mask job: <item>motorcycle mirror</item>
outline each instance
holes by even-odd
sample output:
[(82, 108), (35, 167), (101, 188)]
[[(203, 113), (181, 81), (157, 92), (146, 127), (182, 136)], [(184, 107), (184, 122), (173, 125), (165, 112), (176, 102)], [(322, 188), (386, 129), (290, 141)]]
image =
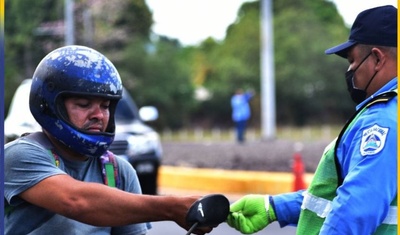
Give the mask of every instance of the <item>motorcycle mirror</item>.
[(212, 194), (203, 197), (193, 203), (186, 216), (186, 220), (188, 224), (193, 224), (191, 228), (188, 233), (189, 234), (197, 227), (206, 227), (210, 226), (214, 227), (226, 220), (229, 213), (229, 208), (230, 204), (228, 199), (224, 195), (218, 194)]

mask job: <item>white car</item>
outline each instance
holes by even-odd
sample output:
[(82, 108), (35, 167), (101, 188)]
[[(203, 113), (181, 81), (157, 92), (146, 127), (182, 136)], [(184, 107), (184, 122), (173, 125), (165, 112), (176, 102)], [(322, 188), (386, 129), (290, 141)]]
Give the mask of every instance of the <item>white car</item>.
[[(136, 105), (126, 89), (124, 89), (122, 98), (118, 103), (115, 114), (116, 126), (116, 134), (114, 140), (109, 149), (113, 153), (122, 157), (129, 161), (136, 170), (139, 178), (143, 193), (157, 195), (157, 180), (159, 167), (161, 163), (162, 153), (162, 149), (159, 134), (143, 122), (156, 120), (158, 117), (158, 112), (156, 108), (151, 106), (145, 106), (138, 110)], [(11, 102), (7, 117), (4, 122), (4, 134), (6, 143), (15, 139), (25, 133), (40, 132), (41, 128), (32, 115), (29, 108), (29, 96), (31, 84), (31, 79), (25, 79), (17, 89)]]

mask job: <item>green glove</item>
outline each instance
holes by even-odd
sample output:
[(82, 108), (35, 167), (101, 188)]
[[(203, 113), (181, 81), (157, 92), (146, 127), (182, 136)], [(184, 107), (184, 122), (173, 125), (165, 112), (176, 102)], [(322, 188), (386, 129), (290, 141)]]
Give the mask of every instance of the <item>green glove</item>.
[(267, 225), (276, 220), (276, 216), (273, 208), (269, 202), (269, 195), (246, 195), (234, 203), (230, 207), (230, 212), (227, 219), (227, 223), (232, 227), (244, 234), (251, 234), (259, 231), (266, 227)]

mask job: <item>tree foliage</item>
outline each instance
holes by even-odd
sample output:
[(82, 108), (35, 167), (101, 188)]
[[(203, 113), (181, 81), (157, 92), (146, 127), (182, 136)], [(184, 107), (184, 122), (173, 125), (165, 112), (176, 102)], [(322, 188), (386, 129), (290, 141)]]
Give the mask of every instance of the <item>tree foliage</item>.
[[(230, 98), (236, 88), (241, 87), (247, 89), (259, 90), (260, 84), (260, 25), (259, 2), (253, 2), (244, 4), (239, 11), (237, 21), (228, 27), (225, 40), (220, 43), (212, 43), (207, 41), (200, 46), (197, 53), (203, 54), (207, 63), (207, 72), (204, 81), (204, 86), (208, 88), (212, 94), (212, 99), (208, 100), (202, 104), (202, 108), (203, 112), (197, 114), (209, 119), (208, 123), (226, 126), (231, 126), (230, 117), (231, 117)], [(259, 105), (253, 105), (253, 117), (257, 117), (260, 111)], [(253, 103), (257, 103), (257, 99)]]
[[(277, 99), (279, 109), (278, 116), (278, 120), (299, 124), (303, 124), (313, 122), (329, 122), (336, 121), (340, 117), (337, 112), (341, 107), (337, 105), (336, 98), (345, 96), (346, 89), (343, 77), (346, 61), (336, 57), (324, 55), (324, 51), (336, 43), (345, 39), (347, 34), (343, 27), (342, 21), (331, 2), (317, 1), (308, 0), (303, 2), (305, 4), (284, 4), (280, 10), (277, 5), (276, 12), (274, 19), (274, 27), (281, 30), (275, 30), (275, 52)], [(337, 37), (337, 32), (342, 32), (342, 37)], [(321, 11), (318, 9), (326, 9)]]
[[(337, 102), (338, 97), (347, 97), (343, 75), (347, 62), (335, 56), (325, 56), (324, 50), (346, 39), (347, 31), (341, 18), (331, 2), (309, 0), (305, 1), (287, 1), (275, 1), (273, 6), (274, 48), (277, 118), (278, 124), (293, 124), (300, 125), (343, 121), (351, 111), (352, 107), (351, 102)], [(230, 115), (229, 99), (233, 91), (238, 87), (255, 89), (259, 94), (261, 82), (260, 71), (260, 1), (244, 3), (238, 13), (237, 21), (228, 28), (225, 40), (221, 43), (206, 47), (200, 46), (199, 51), (204, 55), (206, 63), (202, 66), (208, 69), (203, 83), (214, 94), (213, 99), (203, 103), (203, 110), (215, 109), (214, 116), (203, 113), (217, 122), (217, 117), (227, 120)], [(258, 125), (260, 114), (260, 95), (252, 102), (253, 116), (253, 123)]]
[[(116, 65), (124, 84), (139, 105), (154, 105), (160, 110), (160, 119), (154, 124), (159, 128), (178, 128), (190, 125), (215, 126), (231, 126), (230, 113), (230, 98), (234, 90), (239, 87), (256, 90), (256, 96), (251, 103), (253, 112), (252, 125), (259, 126), (261, 111), (260, 98), (261, 77), (260, 58), (260, 1), (247, 2), (242, 5), (237, 14), (237, 19), (227, 28), (225, 40), (219, 41), (209, 37), (199, 45), (183, 47), (177, 40), (160, 35), (155, 35), (150, 31), (153, 22), (152, 14), (144, 0), (75, 0), (74, 18), (75, 22), (75, 43), (93, 47), (106, 55)], [(331, 123), (340, 122), (347, 118), (353, 107), (349, 98), (338, 103), (339, 97), (347, 97), (343, 75), (346, 69), (346, 61), (335, 56), (325, 56), (324, 50), (347, 39), (348, 30), (332, 2), (309, 0), (283, 0), (273, 2), (274, 54), (277, 119), (279, 124), (293, 124), (300, 125), (318, 123)], [(60, 25), (64, 17), (64, 2), (55, 0), (6, 0), (5, 9), (5, 60), (6, 64), (5, 81), (5, 102), (7, 107), (18, 84), (24, 79), (31, 76), (40, 59), (51, 50), (64, 44), (63, 34), (40, 30), (47, 24)], [(205, 88), (212, 94), (207, 100), (194, 99), (195, 89)]]
[[(56, 20), (58, 15), (63, 12), (63, 8), (59, 6), (59, 1), (43, 0), (39, 1), (7, 0), (5, 4), (5, 82), (6, 88), (4, 92), (5, 102), (7, 108), (13, 93), (23, 79), (31, 77), (36, 65), (41, 59), (47, 49), (49, 36), (40, 34), (38, 30), (39, 26), (43, 22)], [(54, 35), (53, 42), (56, 43), (60, 38)], [(54, 10), (48, 11), (49, 8)]]
[(163, 37), (155, 44), (148, 43), (146, 47), (138, 47), (139, 42), (130, 44), (125, 50), (122, 56), (124, 58), (122, 62), (118, 64), (123, 74), (125, 86), (131, 91), (137, 102), (140, 106), (145, 105), (151, 105), (157, 107), (161, 113), (160, 120), (155, 124), (159, 127), (180, 128), (187, 122), (188, 114), (193, 104), (193, 86), (190, 79), (189, 71), (187, 68), (187, 61), (182, 59), (185, 52), (177, 41)]

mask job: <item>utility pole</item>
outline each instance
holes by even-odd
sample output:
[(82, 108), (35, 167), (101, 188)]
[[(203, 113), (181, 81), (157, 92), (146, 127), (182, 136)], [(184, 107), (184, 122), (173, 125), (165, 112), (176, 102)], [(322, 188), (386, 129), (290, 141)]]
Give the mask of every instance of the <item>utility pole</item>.
[(64, 0), (64, 15), (65, 35), (65, 45), (71, 45), (75, 43), (74, 28), (74, 0)]
[(90, 47), (92, 47), (93, 41), (93, 29), (92, 14), (90, 9), (85, 9), (83, 13), (83, 18), (84, 34), (84, 38), (85, 44), (86, 44)]
[(261, 71), (261, 126), (262, 130), (261, 131), (262, 139), (274, 139), (276, 134), (276, 125), (275, 102), (275, 74), (274, 70), (273, 25), (272, 0), (261, 0), (261, 67), (260, 65)]

